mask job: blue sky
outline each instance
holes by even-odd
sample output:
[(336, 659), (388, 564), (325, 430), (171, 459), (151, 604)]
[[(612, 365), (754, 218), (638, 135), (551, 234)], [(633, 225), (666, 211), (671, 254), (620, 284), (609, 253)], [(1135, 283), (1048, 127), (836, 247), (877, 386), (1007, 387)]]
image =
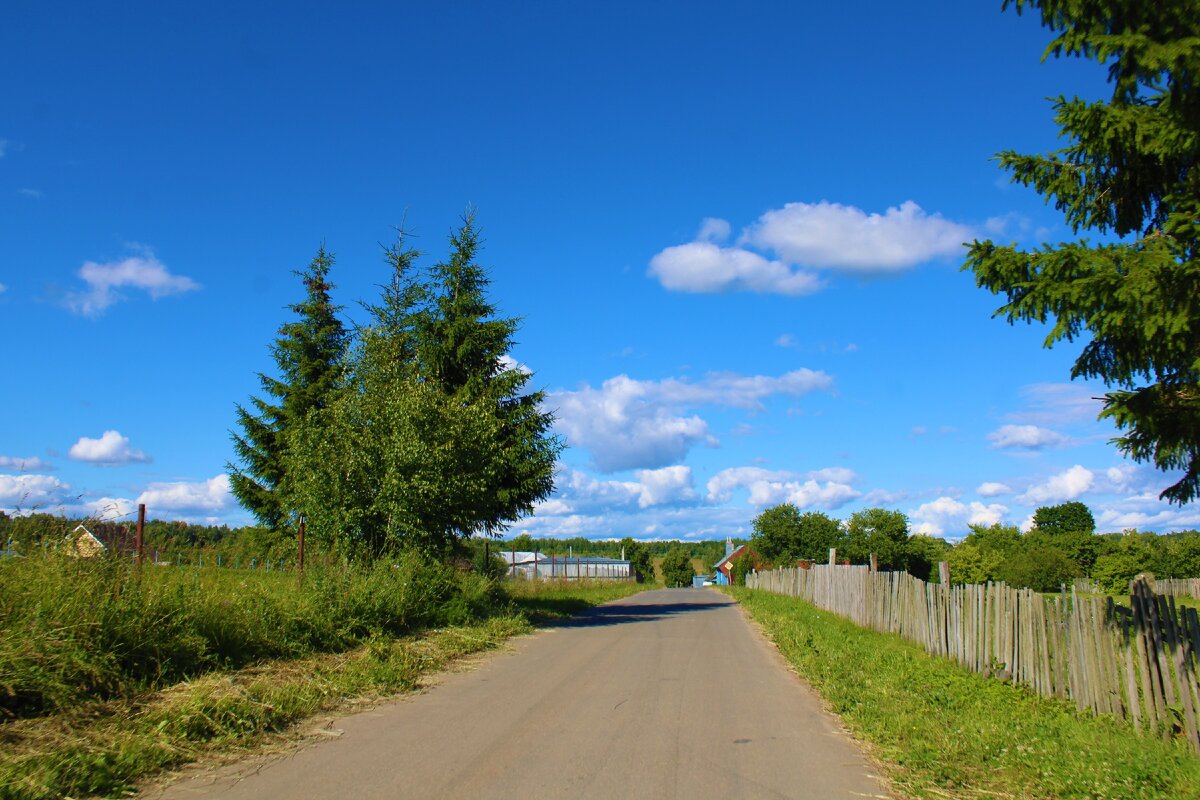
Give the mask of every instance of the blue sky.
[(135, 3), (17, 4), (0, 30), (0, 310), (10, 357), (0, 401), (0, 508), (119, 515), (146, 501), (152, 516), (241, 524), (249, 519), (229, 495), (224, 473), (235, 406), (257, 390), (256, 373), (272, 369), (268, 346), (301, 289), (293, 276), (323, 243), (338, 255), (333, 277), (351, 320), (385, 274), (379, 247), (402, 221), (433, 258), (468, 204), (477, 208), (497, 306), (524, 319), (513, 356), (532, 370), (567, 442), (555, 496), (512, 530), (547, 535), (712, 538), (744, 534), (761, 508), (786, 500), (841, 517), (873, 504), (906, 511), (915, 530), (956, 538), (973, 522), (1024, 524), (1036, 506), (1077, 499), (1090, 505), (1104, 530), (1167, 530), (1200, 525), (1200, 513), (1156, 500), (1171, 478), (1123, 460), (1095, 418), (1097, 387), (1067, 381), (1077, 344), (1043, 350), (1043, 331), (990, 318), (998, 302), (960, 271), (964, 242), (977, 237), (1029, 245), (1074, 238), (1037, 194), (1009, 184), (991, 158), (1001, 148), (1040, 153), (1058, 146), (1049, 96), (1104, 97), (1104, 68), (1078, 61), (1039, 61), (1049, 35), (1033, 17), (1000, 12), (999, 3), (917, 7), (871, 2), (840, 4), (520, 4), (257, 3), (176, 7)]

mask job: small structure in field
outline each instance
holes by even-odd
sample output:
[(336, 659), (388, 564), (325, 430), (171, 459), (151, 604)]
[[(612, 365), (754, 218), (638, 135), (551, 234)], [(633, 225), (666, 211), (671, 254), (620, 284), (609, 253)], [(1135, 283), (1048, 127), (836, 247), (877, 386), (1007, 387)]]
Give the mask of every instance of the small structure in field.
[(108, 547), (96, 536), (81, 523), (72, 532), (67, 538), (67, 554), (76, 557), (89, 558), (103, 555), (108, 551)]

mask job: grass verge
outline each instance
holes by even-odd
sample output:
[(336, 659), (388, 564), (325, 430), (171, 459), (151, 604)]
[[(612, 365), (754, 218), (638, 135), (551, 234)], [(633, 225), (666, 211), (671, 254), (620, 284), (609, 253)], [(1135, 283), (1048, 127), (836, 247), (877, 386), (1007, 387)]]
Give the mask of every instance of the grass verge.
[(912, 796), (943, 798), (1094, 798), (1142, 800), (1200, 798), (1200, 760), (1181, 745), (1138, 735), (1116, 719), (1079, 714), (1069, 703), (1037, 697), (1025, 690), (971, 673), (950, 661), (933, 657), (896, 635), (874, 633), (799, 600), (745, 589), (730, 591), (780, 649), (799, 674), (819, 692), (855, 735), (869, 743), (897, 789)]

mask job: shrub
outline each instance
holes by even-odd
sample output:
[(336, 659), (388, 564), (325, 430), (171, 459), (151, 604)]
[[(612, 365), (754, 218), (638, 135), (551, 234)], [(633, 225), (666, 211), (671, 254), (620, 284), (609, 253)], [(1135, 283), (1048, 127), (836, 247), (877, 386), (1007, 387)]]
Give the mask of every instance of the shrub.
[(1016, 588), (1031, 588), (1040, 592), (1059, 591), (1061, 584), (1069, 584), (1080, 574), (1076, 563), (1062, 552), (1054, 548), (1035, 545), (1012, 555), (1000, 567), (1000, 578)]
[(670, 587), (682, 587), (691, 585), (695, 571), (687, 552), (681, 548), (674, 548), (665, 555), (661, 565), (665, 586)]

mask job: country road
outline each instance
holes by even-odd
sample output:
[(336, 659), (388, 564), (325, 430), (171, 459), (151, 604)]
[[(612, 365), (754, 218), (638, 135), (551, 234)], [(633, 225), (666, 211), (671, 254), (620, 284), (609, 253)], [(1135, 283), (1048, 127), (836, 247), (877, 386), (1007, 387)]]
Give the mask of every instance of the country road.
[(681, 589), (650, 591), (591, 610), (575, 619), (518, 641), (509, 651), (491, 655), (474, 669), (450, 675), (432, 689), (334, 722), (341, 736), (310, 744), (295, 752), (188, 778), (148, 797), (176, 799), (207, 797), (262, 800), (408, 798), (831, 798), (888, 796), (865, 758), (776, 653), (752, 628), (734, 602), (713, 590)]

